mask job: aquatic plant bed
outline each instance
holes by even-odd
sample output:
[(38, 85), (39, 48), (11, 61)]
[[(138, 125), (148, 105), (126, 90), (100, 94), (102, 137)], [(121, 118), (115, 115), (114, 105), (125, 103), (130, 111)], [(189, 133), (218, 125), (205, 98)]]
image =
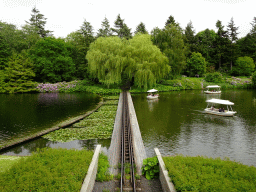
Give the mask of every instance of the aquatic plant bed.
[(19, 162), (20, 159), (25, 158), (27, 157), (14, 156), (10, 156), (0, 155), (0, 172), (4, 172), (11, 168), (12, 166), (18, 162)]
[[(113, 130), (115, 117), (116, 115), (117, 105), (102, 105), (98, 110), (77, 123), (73, 124), (71, 128), (60, 129), (43, 136), (43, 137), (48, 139), (52, 141), (65, 142), (76, 140), (100, 139), (106, 139), (111, 138)], [(108, 100), (111, 101), (115, 101), (113, 100)]]
[(119, 95), (115, 95), (113, 96), (104, 96), (104, 99), (107, 100), (118, 100), (119, 99)]
[(43, 191), (47, 192), (52, 191), (80, 191), (83, 181), (87, 173), (87, 171), (92, 159), (93, 153), (92, 151), (83, 150), (79, 150), (55, 149), (46, 148), (39, 150), (26, 158), (22, 158), (7, 171), (0, 173), (0, 191)]
[(104, 105), (118, 105), (118, 102), (120, 101), (116, 100), (106, 100), (104, 103)]
[(242, 191), (256, 191), (256, 168), (252, 166), (249, 166), (234, 162), (228, 159), (222, 160), (219, 158), (214, 159), (200, 156), (194, 157), (185, 157), (181, 155), (176, 156), (168, 157), (163, 157), (164, 162), (168, 171), (168, 173), (177, 191), (177, 192), (186, 191), (216, 191), (220, 192), (235, 191), (239, 192)]

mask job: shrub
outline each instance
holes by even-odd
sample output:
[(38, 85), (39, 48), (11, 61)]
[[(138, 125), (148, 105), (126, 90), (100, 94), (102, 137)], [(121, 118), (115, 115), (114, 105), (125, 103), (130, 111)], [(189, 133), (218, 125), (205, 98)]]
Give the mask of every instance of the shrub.
[(30, 156), (21, 159), (7, 171), (3, 173), (0, 173), (0, 191), (40, 191), (44, 192), (55, 191), (79, 191), (86, 175), (93, 155), (93, 151), (82, 150), (54, 149), (49, 148), (45, 148), (38, 151)]
[(254, 71), (255, 65), (253, 59), (247, 56), (243, 57), (239, 57), (236, 61), (235, 64), (236, 64), (235, 69), (236, 72), (237, 70), (238, 75), (241, 76), (241, 75), (250, 76), (253, 71)]
[(215, 73), (207, 73), (205, 76), (205, 81), (210, 82), (219, 83), (223, 82), (223, 78), (221, 73), (217, 72), (213, 72)]
[(174, 184), (177, 191), (216, 191), (220, 192), (235, 191), (256, 191), (256, 168), (252, 166), (248, 166), (235, 162), (231, 161), (228, 159), (222, 160), (219, 158), (215, 159), (198, 156), (196, 157), (185, 157), (181, 155), (176, 156), (168, 157), (163, 157), (169, 175), (171, 179)]
[(108, 157), (102, 153), (100, 153), (98, 163), (98, 168), (96, 177), (96, 181), (100, 181), (100, 182), (112, 180), (113, 178), (113, 176), (109, 174), (108, 168), (110, 167), (108, 159)]
[(200, 54), (202, 53), (194, 52), (193, 52), (190, 58), (189, 60), (188, 58), (187, 65), (187, 74), (189, 74), (189, 76), (193, 76), (194, 77), (196, 75), (202, 76), (206, 71), (206, 63), (205, 58)]
[(143, 160), (142, 174), (146, 176), (145, 177), (149, 180), (154, 179), (152, 178), (157, 178), (159, 175), (159, 165), (157, 157), (156, 156), (154, 157), (148, 158)]

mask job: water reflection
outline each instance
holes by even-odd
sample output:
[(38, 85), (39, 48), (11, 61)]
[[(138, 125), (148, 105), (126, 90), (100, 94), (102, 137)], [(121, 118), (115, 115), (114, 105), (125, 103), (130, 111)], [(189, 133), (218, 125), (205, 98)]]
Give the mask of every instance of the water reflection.
[(194, 156), (198, 155), (202, 155), (210, 157), (228, 157), (233, 160), (239, 161), (245, 164), (256, 166), (256, 126), (255, 128), (256, 120), (255, 116), (256, 108), (252, 103), (256, 94), (256, 90), (225, 90), (219, 95), (219, 99), (229, 100), (235, 103), (233, 109), (238, 113), (233, 117), (224, 117), (201, 113), (207, 105), (205, 101), (211, 97), (216, 97), (217, 95), (212, 96), (205, 94), (201, 91), (188, 91), (161, 93), (158, 103), (151, 108), (144, 106), (149, 104), (144, 94), (132, 96), (143, 140), (146, 150), (148, 156), (154, 156), (154, 148), (157, 146), (163, 155), (168, 155), (181, 154)]
[(158, 102), (158, 98), (156, 99), (152, 99), (154, 100), (147, 99), (148, 105), (150, 111), (153, 111), (154, 105), (156, 105)]
[(0, 153), (2, 155), (19, 155), (24, 156), (29, 155), (33, 152), (35, 152), (39, 147), (39, 149), (47, 147), (54, 148), (58, 148), (75, 149), (80, 150), (84, 148), (90, 150), (94, 150), (96, 146), (96, 145), (101, 144), (102, 149), (105, 154), (109, 153), (108, 152), (108, 149), (110, 145), (111, 140), (109, 139), (105, 139), (97, 140), (99, 139), (83, 140), (77, 140), (63, 143), (59, 142), (50, 141), (47, 139), (43, 138), (40, 138), (21, 144), (10, 149), (5, 150)]
[(68, 119), (66, 118), (77, 116), (83, 114), (87, 111), (93, 109), (99, 101), (100, 97), (96, 95), (87, 93), (72, 93), (68, 94), (64, 93), (37, 93), (35, 94), (9, 94), (11, 95), (0, 94), (0, 145), (9, 140), (17, 138), (21, 138), (30, 134), (36, 133), (40, 131), (44, 130), (55, 125), (61, 121)]

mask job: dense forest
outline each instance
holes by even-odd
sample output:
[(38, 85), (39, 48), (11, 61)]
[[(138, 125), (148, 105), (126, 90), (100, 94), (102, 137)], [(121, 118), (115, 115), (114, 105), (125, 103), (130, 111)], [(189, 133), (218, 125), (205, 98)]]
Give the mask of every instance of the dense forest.
[(236, 76), (251, 76), (254, 71), (256, 59), (256, 16), (252, 19), (250, 32), (242, 38), (238, 38), (238, 28), (232, 18), (226, 26), (220, 21), (216, 21), (216, 29), (208, 29), (195, 33), (191, 20), (183, 30), (171, 14), (162, 29), (156, 28), (149, 32), (143, 22), (139, 23), (133, 33), (119, 14), (114, 23), (114, 28), (110, 27), (110, 23), (106, 17), (102, 21), (101, 28), (95, 33), (93, 27), (86, 19), (81, 25), (80, 29), (69, 34), (64, 38), (55, 38), (52, 31), (46, 29), (45, 26), (47, 19), (37, 8), (32, 9), (31, 17), (21, 29), (10, 23), (0, 22), (0, 93), (11, 92), (23, 92), (27, 90), (31, 90), (37, 83), (52, 83), (82, 79), (87, 79), (92, 82), (110, 85), (114, 84), (118, 86), (123, 84), (128, 81), (133, 83), (136, 87), (150, 87), (163, 79), (174, 79), (182, 75), (193, 77), (203, 76), (207, 73), (220, 72), (218, 73)]

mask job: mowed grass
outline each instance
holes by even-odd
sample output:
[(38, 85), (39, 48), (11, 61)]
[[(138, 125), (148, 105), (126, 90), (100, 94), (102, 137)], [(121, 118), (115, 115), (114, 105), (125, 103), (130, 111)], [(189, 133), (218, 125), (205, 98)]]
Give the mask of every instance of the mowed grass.
[(201, 191), (214, 192), (212, 191), (221, 192), (256, 192), (256, 168), (252, 166), (243, 165), (243, 164), (229, 160), (229, 159), (222, 160), (219, 158), (214, 159), (200, 156), (195, 157), (191, 157), (179, 155), (177, 156), (167, 157), (163, 157), (164, 161), (170, 177), (175, 186), (177, 192), (186, 191)]
[(54, 149), (48, 148), (44, 148), (29, 156), (25, 158), (21, 158), (14, 164), (10, 167), (10, 164), (8, 163), (10, 168), (4, 171), (0, 173), (0, 192), (32, 191), (48, 192), (51, 191), (63, 191), (67, 192), (80, 191), (83, 181), (85, 177), (93, 155), (93, 151), (82, 150)]

